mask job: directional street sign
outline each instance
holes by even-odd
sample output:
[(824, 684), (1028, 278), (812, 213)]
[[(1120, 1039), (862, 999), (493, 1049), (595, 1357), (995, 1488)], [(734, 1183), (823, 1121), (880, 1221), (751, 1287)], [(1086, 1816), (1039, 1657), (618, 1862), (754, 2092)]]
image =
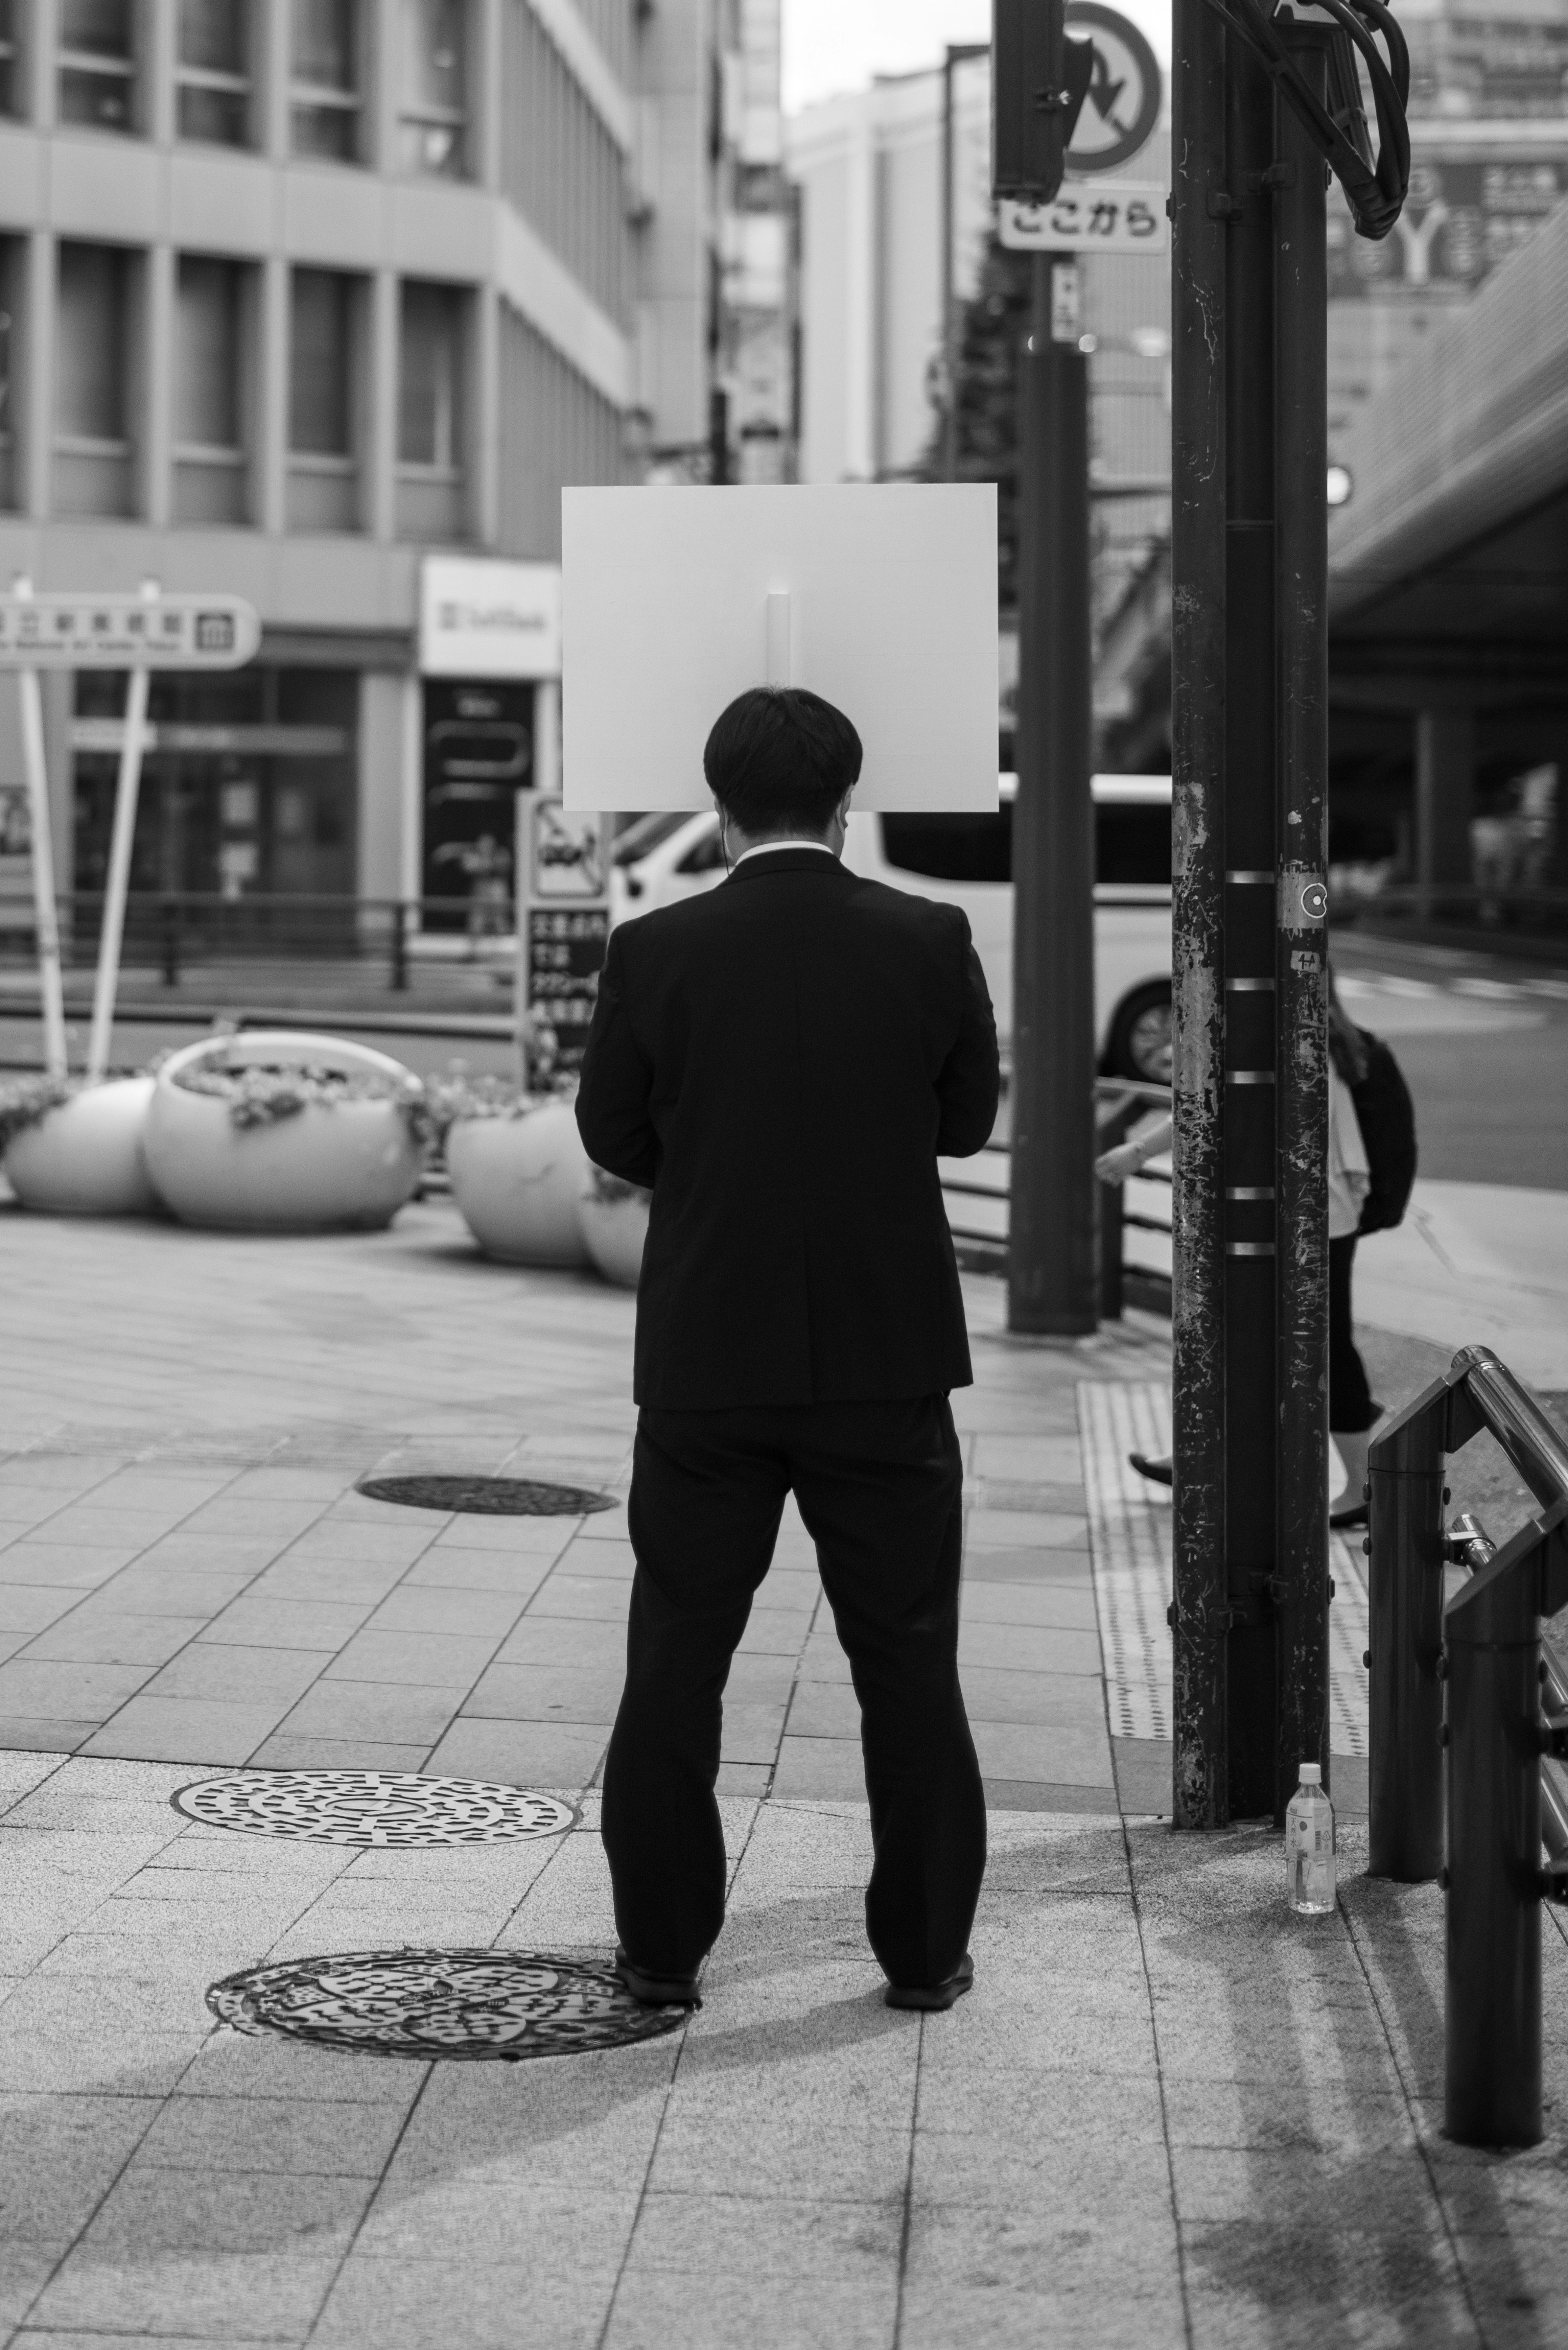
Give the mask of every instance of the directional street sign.
[(1066, 158), (1067, 178), (1116, 172), (1142, 151), (1158, 126), (1162, 96), (1161, 76), (1153, 51), (1140, 30), (1120, 13), (1094, 0), (1068, 0), (1064, 26), (1069, 41), (1088, 42), (1094, 50), (1088, 90), (1079, 113)]
[(0, 595), (0, 670), (129, 669), (229, 670), (253, 660), (260, 643), (260, 620), (254, 607), (239, 598), (218, 595), (80, 594), (54, 592), (33, 596)]
[(1002, 245), (1013, 250), (1162, 254), (1168, 246), (1168, 225), (1165, 209), (1167, 192), (1162, 184), (1106, 180), (1090, 185), (1067, 181), (1053, 203), (1039, 206), (1004, 202), (997, 207)]

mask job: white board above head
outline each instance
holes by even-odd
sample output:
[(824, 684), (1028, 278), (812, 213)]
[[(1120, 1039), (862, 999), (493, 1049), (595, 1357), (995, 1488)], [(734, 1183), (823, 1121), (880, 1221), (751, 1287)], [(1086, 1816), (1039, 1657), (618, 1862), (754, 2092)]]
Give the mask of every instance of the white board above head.
[(565, 805), (587, 810), (649, 811), (711, 806), (701, 753), (715, 719), (740, 692), (768, 682), (808, 688), (845, 712), (860, 733), (865, 757), (856, 806), (891, 811), (981, 811), (998, 806), (997, 497), (992, 484), (879, 485), (570, 489), (563, 491), (563, 743)]

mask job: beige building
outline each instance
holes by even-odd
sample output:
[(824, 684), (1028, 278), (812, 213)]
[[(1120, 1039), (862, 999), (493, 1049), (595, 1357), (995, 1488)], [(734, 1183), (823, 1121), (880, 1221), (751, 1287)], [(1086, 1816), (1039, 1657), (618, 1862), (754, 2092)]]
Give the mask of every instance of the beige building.
[[(639, 479), (652, 452), (710, 445), (739, 140), (764, 136), (726, 95), (743, 90), (742, 0), (0, 0), (0, 579), (26, 573), (40, 589), (219, 589), (252, 598), (265, 624), (258, 662), (229, 677), (157, 680), (132, 886), (139, 890), (463, 898), (480, 838), (509, 833), (512, 792), (534, 764), (534, 686), (511, 678), (421, 678), (417, 633), (421, 564), (431, 554), (548, 565), (557, 559), (561, 485)], [(61, 887), (91, 889), (102, 877), (122, 680), (82, 674), (50, 683), (47, 726)], [(0, 708), (0, 785), (20, 780), (13, 711)]]

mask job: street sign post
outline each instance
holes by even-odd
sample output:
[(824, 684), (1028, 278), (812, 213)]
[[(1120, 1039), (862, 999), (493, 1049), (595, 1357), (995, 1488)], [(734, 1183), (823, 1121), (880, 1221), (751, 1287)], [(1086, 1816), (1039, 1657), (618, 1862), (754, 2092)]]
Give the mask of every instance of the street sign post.
[(566, 807), (557, 793), (519, 793), (520, 884), (519, 895), (518, 1038), (525, 1084), (529, 1023), (549, 1028), (556, 1038), (555, 1067), (566, 1072), (580, 1067), (608, 938), (609, 830), (607, 818), (597, 812)]
[(248, 602), (227, 596), (161, 596), (155, 582), (145, 582), (140, 594), (33, 594), (29, 581), (18, 578), (11, 595), (0, 597), (0, 668), (18, 671), (23, 743), (32, 819), (36, 920), (47, 1074), (63, 1077), (67, 1070), (39, 670), (125, 670), (129, 679), (87, 1067), (88, 1080), (101, 1079), (108, 1068), (143, 752), (150, 673), (152, 670), (231, 670), (252, 660), (260, 641), (260, 618)]
[[(1163, 192), (1099, 178), (1133, 160), (1158, 125), (1161, 93), (1158, 66), (1136, 26), (1090, 0), (995, 0), (996, 184), (1002, 243), (1034, 253), (1032, 332), (1019, 364), (1020, 670), (1012, 868), (1014, 887), (1014, 1011), (1008, 1275), (1008, 1326), (1018, 1333), (1076, 1336), (1096, 1326), (1098, 1293), (1095, 1243), (1093, 846), (1087, 360), (1081, 337), (1079, 255), (1096, 248), (1159, 250), (1164, 243)], [(1064, 181), (1001, 168), (1017, 141), (1017, 124), (1032, 105), (1054, 118), (1067, 113)], [(1060, 54), (1075, 69), (1039, 88), (1015, 80), (1031, 57)]]

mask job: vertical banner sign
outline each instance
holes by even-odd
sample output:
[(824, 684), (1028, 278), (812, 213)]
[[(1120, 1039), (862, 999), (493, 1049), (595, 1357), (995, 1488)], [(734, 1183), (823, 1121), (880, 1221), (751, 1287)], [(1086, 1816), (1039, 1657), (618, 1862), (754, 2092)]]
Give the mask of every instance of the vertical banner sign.
[(523, 965), (526, 1013), (556, 1035), (557, 1070), (575, 1071), (580, 1066), (595, 1005), (609, 931), (607, 820), (593, 811), (566, 810), (559, 797), (553, 795), (526, 800), (527, 887)]

